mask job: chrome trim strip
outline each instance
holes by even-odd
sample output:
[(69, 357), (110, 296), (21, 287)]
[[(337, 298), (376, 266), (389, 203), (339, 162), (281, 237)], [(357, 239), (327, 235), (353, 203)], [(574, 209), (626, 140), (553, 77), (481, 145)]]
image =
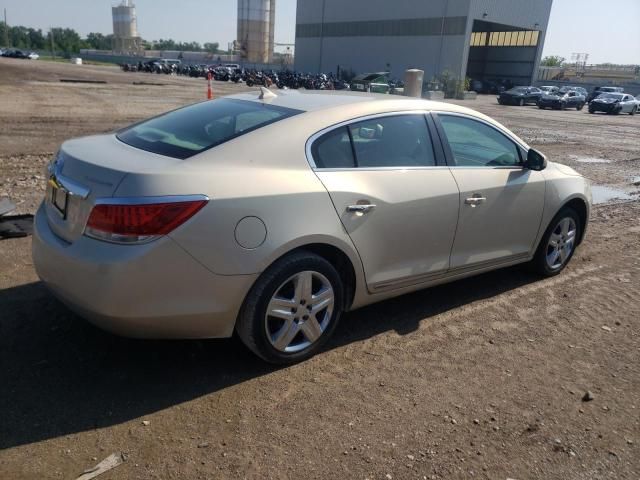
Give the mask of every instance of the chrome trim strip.
[(172, 203), (196, 201), (211, 201), (208, 196), (201, 194), (195, 194), (193, 195), (174, 195), (160, 196), (138, 197), (104, 197), (95, 199), (94, 205), (101, 205), (105, 204), (112, 205), (143, 205), (161, 203)]
[(87, 199), (90, 193), (90, 189), (60, 174), (54, 174), (51, 178), (56, 184), (63, 187), (67, 191), (70, 196), (74, 197), (78, 197), (82, 199)]

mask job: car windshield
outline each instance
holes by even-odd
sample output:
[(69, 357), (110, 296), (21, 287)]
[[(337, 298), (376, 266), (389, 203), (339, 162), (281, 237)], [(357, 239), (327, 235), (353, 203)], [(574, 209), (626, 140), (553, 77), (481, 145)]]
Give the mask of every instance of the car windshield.
[(382, 77), (378, 74), (370, 74), (363, 78), (364, 81), (372, 81), (380, 78)]
[(301, 111), (256, 102), (233, 99), (219, 99), (213, 101), (203, 102), (176, 110), (121, 130), (116, 136), (119, 140), (131, 146), (147, 151), (180, 159), (185, 159), (257, 129), (300, 113)]
[(597, 98), (602, 99), (617, 99), (621, 100), (623, 98), (623, 94), (617, 93), (605, 93), (603, 94), (602, 94)]
[(516, 87), (509, 90), (508, 89), (508, 93), (525, 93), (527, 92), (527, 88), (525, 87)]

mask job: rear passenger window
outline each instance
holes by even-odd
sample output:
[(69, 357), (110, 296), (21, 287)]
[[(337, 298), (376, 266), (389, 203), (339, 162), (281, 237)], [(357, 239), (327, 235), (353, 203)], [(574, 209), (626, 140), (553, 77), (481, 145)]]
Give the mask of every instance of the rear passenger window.
[(347, 127), (342, 127), (331, 131), (324, 135), (314, 142), (312, 149), (312, 153), (315, 163), (318, 168), (354, 168), (356, 164), (353, 156), (353, 152)]
[(518, 148), (515, 143), (497, 130), (485, 124), (478, 121), (458, 116), (440, 114), (439, 117), (457, 166), (493, 167), (498, 166), (516, 166), (521, 164)]
[(411, 167), (432, 166), (436, 164), (433, 148), (425, 117), (421, 115), (399, 115), (401, 116), (384, 117), (351, 124), (349, 127), (353, 143), (358, 168), (385, 167)]

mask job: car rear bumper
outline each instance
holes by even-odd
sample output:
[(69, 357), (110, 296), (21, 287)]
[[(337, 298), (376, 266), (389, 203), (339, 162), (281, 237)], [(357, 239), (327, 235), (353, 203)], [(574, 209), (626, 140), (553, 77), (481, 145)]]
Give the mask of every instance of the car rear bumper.
[(145, 245), (118, 245), (95, 240), (84, 236), (70, 244), (56, 236), (49, 227), (44, 209), (42, 205), (35, 216), (33, 241), (33, 260), (38, 275), (52, 293), (70, 308), (100, 328), (125, 336), (139, 338), (218, 338), (232, 336), (239, 308), (257, 275), (224, 276), (213, 274), (167, 236)]

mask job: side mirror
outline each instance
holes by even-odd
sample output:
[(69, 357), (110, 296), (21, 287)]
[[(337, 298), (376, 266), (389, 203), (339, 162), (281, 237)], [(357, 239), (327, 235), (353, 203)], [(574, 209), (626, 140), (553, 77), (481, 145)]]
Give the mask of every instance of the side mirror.
[(544, 170), (547, 166), (547, 160), (545, 156), (541, 153), (532, 148), (530, 148), (527, 155), (527, 158), (524, 164), (524, 168), (530, 170), (536, 171), (540, 171)]

